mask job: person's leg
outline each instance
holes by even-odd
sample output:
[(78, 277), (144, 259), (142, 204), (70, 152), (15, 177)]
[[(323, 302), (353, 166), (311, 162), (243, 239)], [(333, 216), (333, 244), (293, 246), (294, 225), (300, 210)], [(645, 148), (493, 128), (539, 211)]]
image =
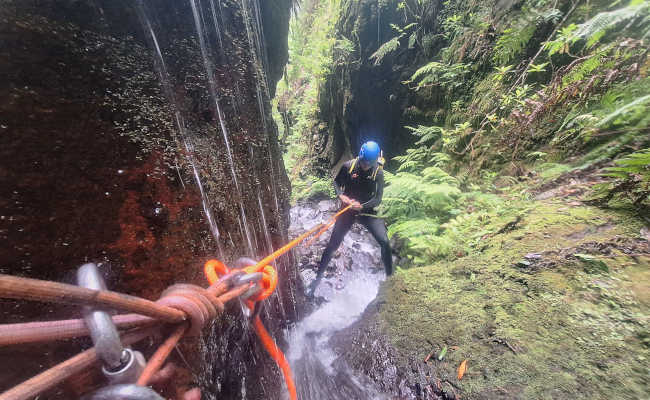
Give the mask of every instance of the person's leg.
[(319, 284), (326, 269), (331, 259), (333, 254), (338, 248), (354, 222), (355, 218), (354, 213), (348, 212), (338, 217), (334, 226), (330, 240), (323, 253), (319, 265), (316, 278), (310, 286), (311, 292), (312, 295)]
[(378, 243), (381, 249), (381, 253), (386, 275), (389, 276), (393, 274), (392, 255), (390, 245), (384, 220), (380, 218), (371, 216), (362, 216), (359, 220), (368, 230)]

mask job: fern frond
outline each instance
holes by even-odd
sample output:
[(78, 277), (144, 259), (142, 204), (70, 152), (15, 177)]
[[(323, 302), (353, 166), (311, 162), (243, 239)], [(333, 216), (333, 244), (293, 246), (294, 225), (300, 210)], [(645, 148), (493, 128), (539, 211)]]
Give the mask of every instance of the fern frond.
[(462, 85), (464, 75), (469, 72), (469, 64), (458, 63), (449, 65), (433, 61), (420, 68), (411, 76), (409, 80), (401, 82), (404, 84), (409, 84), (419, 81), (417, 86), (415, 89), (417, 90), (425, 86), (435, 85), (439, 85), (445, 88), (450, 89), (456, 88)]
[(440, 184), (447, 184), (455, 186), (459, 185), (458, 184), (458, 180), (440, 168), (435, 166), (431, 166), (433, 167), (428, 167), (422, 170), (422, 175), (425, 181), (429, 183)]
[(644, 106), (645, 103), (650, 102), (650, 95), (646, 95), (636, 99), (633, 101), (617, 109), (611, 113), (607, 115), (602, 119), (594, 126), (601, 127), (606, 125), (610, 122), (616, 118), (637, 107)]
[(380, 46), (378, 50), (373, 53), (369, 58), (374, 60), (374, 65), (376, 66), (380, 65), (383, 59), (390, 54), (395, 51), (399, 48), (400, 44), (399, 40), (401, 39), (404, 34), (399, 35), (394, 37)]
[(531, 39), (537, 28), (536, 24), (531, 22), (523, 27), (505, 29), (502, 34), (498, 39), (494, 49), (493, 60), (496, 65), (507, 65), (510, 61), (515, 59), (524, 49), (529, 40)]
[(578, 38), (585, 39), (587, 48), (591, 47), (599, 41), (604, 36), (606, 32), (620, 23), (642, 16), (646, 16), (650, 10), (650, 4), (646, 1), (633, 1), (630, 5), (616, 10), (600, 13), (584, 23), (578, 26), (578, 28), (573, 34), (573, 38)]
[(444, 129), (440, 127), (436, 126), (428, 126), (418, 125), (417, 127), (407, 126), (405, 127), (410, 130), (412, 134), (421, 138), (415, 144), (419, 146), (425, 144), (430, 141), (439, 139), (442, 135)]

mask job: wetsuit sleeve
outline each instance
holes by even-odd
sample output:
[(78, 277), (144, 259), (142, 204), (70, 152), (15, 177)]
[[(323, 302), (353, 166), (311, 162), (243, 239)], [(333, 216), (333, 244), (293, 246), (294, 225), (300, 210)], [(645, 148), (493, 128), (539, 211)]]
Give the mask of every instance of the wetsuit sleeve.
[(376, 186), (374, 196), (368, 201), (362, 204), (363, 209), (371, 209), (378, 206), (382, 201), (384, 185), (384, 180), (383, 171), (380, 170), (377, 174), (375, 182)]
[(336, 177), (335, 178), (333, 183), (336, 194), (338, 196), (344, 193), (346, 182), (347, 184), (348, 178), (349, 162), (345, 162), (341, 167)]

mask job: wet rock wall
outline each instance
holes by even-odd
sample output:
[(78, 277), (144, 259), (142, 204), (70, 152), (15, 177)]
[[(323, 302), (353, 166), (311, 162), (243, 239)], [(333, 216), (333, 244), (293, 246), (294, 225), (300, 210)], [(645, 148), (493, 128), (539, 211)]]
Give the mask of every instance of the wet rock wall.
[[(204, 260), (218, 256), (230, 262), (242, 255), (261, 257), (285, 242), (287, 235), (289, 186), (278, 147), (276, 128), (270, 116), (269, 95), (287, 58), (286, 47), (290, 1), (196, 1), (211, 67), (204, 68), (190, 1), (130, 1), (76, 0), (17, 1), (1, 0), (0, 5), (0, 259), (0, 273), (73, 283), (75, 268), (87, 261), (99, 262), (111, 289), (155, 299), (164, 288), (179, 281), (205, 284), (201, 271)], [(251, 337), (252, 352), (245, 352), (227, 335), (245, 336), (241, 326), (222, 335), (225, 356), (207, 358), (196, 353), (196, 344), (188, 344), (188, 359), (197, 372), (192, 379), (210, 393), (229, 392), (255, 394), (258, 386), (226, 375), (235, 371), (246, 372), (253, 383), (256, 376), (274, 374), (274, 366)], [(0, 354), (2, 366), (15, 359), (26, 367), (21, 371), (2, 370), (1, 391), (79, 350), (79, 341), (50, 349), (5, 349)], [(296, 271), (287, 256), (278, 263), (281, 279), (278, 294), (270, 299), (264, 316), (272, 333), (297, 316), (292, 293)], [(77, 317), (77, 309), (1, 300), (0, 312), (2, 323)], [(160, 82), (160, 69), (144, 19), (148, 19), (158, 42), (169, 77), (170, 97)], [(215, 80), (219, 113), (209, 89), (210, 77)], [(223, 325), (236, 322), (239, 307), (235, 305)], [(203, 202), (220, 233), (212, 235)], [(174, 113), (181, 115), (186, 134), (181, 136)], [(267, 386), (267, 393), (280, 389), (275, 381)], [(201, 180), (205, 194), (202, 198), (195, 176)], [(212, 377), (202, 363), (211, 362)], [(67, 397), (61, 389), (50, 395)]]

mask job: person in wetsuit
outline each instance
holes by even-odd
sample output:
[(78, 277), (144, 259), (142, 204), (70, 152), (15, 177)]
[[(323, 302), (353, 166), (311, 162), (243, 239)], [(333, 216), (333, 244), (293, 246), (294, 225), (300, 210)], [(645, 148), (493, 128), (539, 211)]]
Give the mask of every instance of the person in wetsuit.
[(375, 208), (380, 204), (383, 196), (384, 180), (382, 167), (378, 162), (381, 153), (378, 144), (372, 140), (363, 144), (360, 150), (358, 158), (350, 160), (343, 164), (334, 180), (334, 186), (336, 193), (344, 206), (352, 205), (351, 209), (339, 216), (334, 226), (330, 240), (324, 251), (318, 268), (317, 275), (310, 288), (312, 296), (320, 282), (333, 254), (337, 249), (355, 221), (366, 227), (381, 247), (381, 253), (386, 275), (390, 276), (393, 272), (391, 249), (384, 220), (376, 216)]

